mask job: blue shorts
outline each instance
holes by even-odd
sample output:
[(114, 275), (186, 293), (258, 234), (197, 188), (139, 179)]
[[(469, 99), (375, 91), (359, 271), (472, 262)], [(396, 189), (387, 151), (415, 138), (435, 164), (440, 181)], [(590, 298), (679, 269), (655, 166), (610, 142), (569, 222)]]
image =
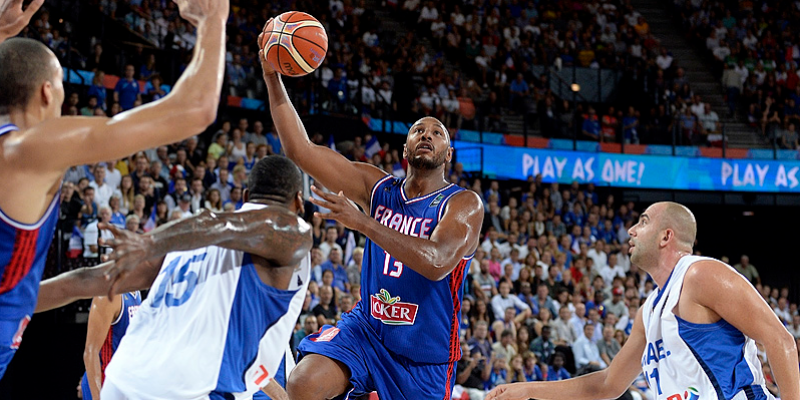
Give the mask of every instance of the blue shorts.
[(318, 354), (344, 363), (351, 370), (350, 384), (353, 389), (338, 398), (347, 399), (351, 396), (360, 396), (375, 391), (381, 400), (398, 400), (441, 399), (450, 400), (456, 376), (456, 363), (432, 364), (418, 363), (389, 351), (383, 344), (371, 328), (351, 314), (346, 314), (336, 327), (326, 325), (317, 333), (304, 338), (298, 346), (299, 357), (309, 354)]
[(13, 358), (17, 349), (21, 343), (23, 333), (30, 319), (26, 317), (21, 320), (8, 320), (0, 319), (0, 378), (3, 377), (9, 364)]

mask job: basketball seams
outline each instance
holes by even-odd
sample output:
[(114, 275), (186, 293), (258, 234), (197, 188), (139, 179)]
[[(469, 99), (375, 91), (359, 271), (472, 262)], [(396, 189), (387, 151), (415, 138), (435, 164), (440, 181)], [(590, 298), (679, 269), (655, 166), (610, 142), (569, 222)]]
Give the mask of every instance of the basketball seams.
[[(311, 15), (296, 11), (289, 11), (278, 16), (262, 30), (265, 38), (262, 48), (265, 52), (265, 57), (280, 74), (291, 76), (301, 76), (312, 72), (317, 69), (326, 56), (328, 43), (328, 38), (323, 25)], [(320, 31), (303, 31), (303, 28), (312, 28), (317, 27)], [(277, 47), (275, 55), (271, 53), (273, 47)], [(302, 41), (294, 40), (299, 37)]]

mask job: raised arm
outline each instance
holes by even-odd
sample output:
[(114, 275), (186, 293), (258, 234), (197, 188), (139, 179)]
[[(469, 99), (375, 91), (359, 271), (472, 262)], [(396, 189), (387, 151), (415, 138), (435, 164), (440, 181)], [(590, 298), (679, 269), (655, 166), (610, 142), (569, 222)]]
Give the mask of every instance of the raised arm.
[(85, 347), (83, 355), (83, 359), (86, 371), (89, 388), (93, 399), (99, 399), (103, 376), (103, 372), (100, 360), (100, 352), (107, 337), (112, 323), (118, 318), (122, 305), (122, 296), (114, 296), (113, 298), (103, 297), (95, 297), (92, 302), (89, 315)]
[(19, 34), (29, 23), (31, 18), (42, 5), (45, 0), (33, 0), (24, 11), (23, 8), (23, 0), (0, 0), (0, 43)]
[(615, 399), (622, 395), (631, 384), (638, 374), (642, 373), (641, 358), (646, 346), (645, 334), (641, 316), (642, 312), (640, 308), (628, 340), (617, 355), (606, 369), (579, 377), (562, 381), (517, 383), (499, 386), (487, 395), (486, 400), (523, 400), (534, 398), (543, 400), (570, 399), (580, 400), (601, 399)]
[(223, 80), (225, 53), (225, 25), (230, 7), (228, 0), (177, 0), (182, 16), (197, 26), (197, 42), (192, 60), (170, 94), (162, 99), (120, 114), (112, 118), (86, 117), (68, 117), (51, 119), (28, 130), (13, 143), (4, 143), (5, 156), (13, 159), (9, 164), (29, 170), (60, 173), (69, 166), (100, 162), (105, 160), (123, 158), (137, 151), (177, 142), (202, 131), (215, 120)]
[[(310, 175), (323, 186), (334, 192), (342, 192), (365, 210), (369, 210), (370, 193), (374, 184), (387, 174), (370, 164), (350, 161), (340, 154), (328, 147), (316, 145), (309, 140), (306, 130), (287, 94), (279, 74), (273, 70), (265, 58), (262, 49), (259, 54), (264, 73), (264, 77), (268, 90), (271, 115), (286, 156), (296, 163), (302, 170)], [(261, 43), (261, 35), (258, 42)]]
[[(100, 229), (110, 229), (115, 236), (114, 240), (102, 242), (115, 250), (106, 258), (116, 263), (105, 273), (112, 280), (138, 266), (140, 260), (148, 260), (161, 257), (172, 251), (183, 251), (214, 245), (230, 249), (244, 251), (261, 257), (277, 266), (288, 266), (297, 265), (308, 253), (313, 243), (311, 235), (311, 226), (287, 209), (268, 205), (266, 208), (244, 212), (216, 214), (206, 210), (192, 217), (165, 225), (145, 235), (140, 235), (120, 229), (110, 224), (102, 224)], [(116, 288), (112, 288), (112, 293), (120, 293)]]
[(452, 272), (465, 255), (471, 254), (479, 245), (479, 235), (484, 215), (482, 203), (475, 192), (467, 191), (455, 195), (449, 202), (440, 221), (428, 240), (406, 235), (387, 227), (370, 217), (358, 211), (343, 194), (336, 195), (323, 193), (315, 188), (311, 188), (325, 200), (310, 199), (314, 203), (331, 210), (331, 214), (325, 214), (324, 217), (338, 220), (349, 228), (363, 233), (398, 261), (431, 280), (437, 281), (443, 279)]
[[(782, 399), (800, 400), (800, 372), (798, 368), (798, 355), (795, 341), (766, 302), (746, 279), (730, 267), (720, 262), (710, 260), (697, 262), (687, 271), (683, 286), (680, 312), (684, 312), (684, 300), (690, 301), (689, 306), (695, 304), (710, 310), (764, 347)], [(707, 290), (710, 286), (716, 290)]]

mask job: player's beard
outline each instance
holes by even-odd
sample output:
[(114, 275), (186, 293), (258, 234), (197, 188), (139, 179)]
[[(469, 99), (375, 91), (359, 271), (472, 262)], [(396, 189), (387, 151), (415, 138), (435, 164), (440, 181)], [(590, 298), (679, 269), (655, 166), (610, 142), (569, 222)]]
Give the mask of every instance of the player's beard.
[(421, 156), (417, 158), (417, 151), (415, 150), (409, 154), (408, 161), (411, 166), (416, 169), (425, 170), (433, 170), (443, 165), (446, 160), (446, 150), (439, 153), (434, 153), (432, 158)]

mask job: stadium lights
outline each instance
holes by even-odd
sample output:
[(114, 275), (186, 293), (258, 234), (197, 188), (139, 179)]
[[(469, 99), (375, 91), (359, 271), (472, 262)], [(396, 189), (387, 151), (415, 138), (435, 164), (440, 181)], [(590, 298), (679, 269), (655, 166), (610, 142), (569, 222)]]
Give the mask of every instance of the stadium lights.
[(576, 83), (572, 83), (570, 87), (572, 91), (577, 93), (578, 92), (580, 91), (580, 85)]

